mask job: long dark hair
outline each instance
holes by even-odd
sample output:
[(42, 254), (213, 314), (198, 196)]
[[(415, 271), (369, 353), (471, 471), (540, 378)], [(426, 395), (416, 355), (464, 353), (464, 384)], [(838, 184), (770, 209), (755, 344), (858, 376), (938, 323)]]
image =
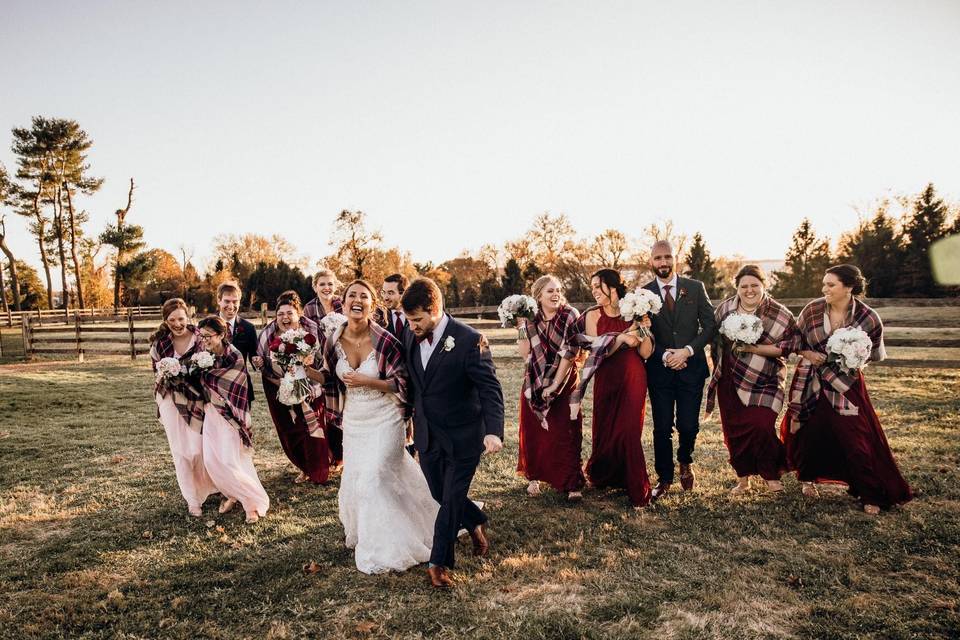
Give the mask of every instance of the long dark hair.
[(617, 292), (619, 298), (623, 298), (627, 292), (627, 287), (623, 281), (620, 273), (613, 269), (605, 268), (594, 272), (591, 276), (591, 280), (595, 277), (600, 279), (601, 284), (607, 286), (607, 291), (614, 290)]
[(189, 309), (185, 301), (181, 298), (171, 298), (163, 303), (161, 310), (162, 321), (158, 328), (150, 335), (149, 342), (152, 344), (170, 334), (170, 330), (166, 323), (166, 319), (177, 309), (183, 309), (189, 319)]

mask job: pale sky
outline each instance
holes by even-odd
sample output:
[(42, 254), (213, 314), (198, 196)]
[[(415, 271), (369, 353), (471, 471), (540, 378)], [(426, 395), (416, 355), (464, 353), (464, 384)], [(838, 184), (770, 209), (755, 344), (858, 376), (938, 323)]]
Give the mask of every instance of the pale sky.
[[(915, 193), (931, 180), (948, 199), (960, 199), (960, 1), (644, 2), (56, 2), (2, 0), (0, 42), (5, 75), (0, 100), (0, 160), (13, 172), (10, 129), (38, 114), (76, 119), (96, 142), (88, 161), (106, 183), (100, 193), (79, 203), (93, 215), (87, 230), (97, 235), (124, 200), (130, 176), (139, 184), (130, 220), (145, 227), (148, 243), (175, 253), (186, 242), (204, 265), (214, 235), (224, 232), (280, 233), (313, 260), (326, 254), (332, 219), (343, 208), (364, 210), (389, 244), (411, 251), (415, 260), (441, 262), (469, 249), (518, 237), (542, 211), (567, 213), (582, 236), (614, 227), (635, 238), (648, 223), (670, 218), (685, 233), (702, 232), (714, 255), (779, 258), (801, 218), (808, 215), (820, 233), (836, 236), (857, 222), (852, 208), (889, 192)], [(19, 257), (38, 263), (24, 220), (8, 217), (11, 245)]]

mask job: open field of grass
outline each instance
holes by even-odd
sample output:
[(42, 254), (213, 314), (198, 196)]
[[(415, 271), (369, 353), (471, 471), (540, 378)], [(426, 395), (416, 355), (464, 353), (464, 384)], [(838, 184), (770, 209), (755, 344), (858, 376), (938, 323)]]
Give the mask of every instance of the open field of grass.
[[(499, 456), (483, 460), (472, 496), (486, 502), (491, 519), (492, 554), (486, 561), (473, 560), (464, 544), (456, 589), (447, 594), (432, 591), (419, 568), (401, 575), (365, 576), (355, 570), (337, 518), (336, 487), (296, 486), (262, 402), (254, 406), (258, 470), (273, 503), (269, 515), (254, 526), (243, 525), (242, 512), (219, 516), (212, 498), (200, 520), (189, 518), (176, 486), (168, 448), (151, 399), (151, 378), (146, 360), (105, 359), (81, 364), (40, 363), (0, 367), (0, 638), (264, 638), (405, 637), (460, 638), (945, 638), (960, 635), (960, 416), (960, 370), (869, 369), (867, 382), (905, 476), (918, 494), (912, 503), (875, 518), (864, 515), (844, 492), (825, 491), (819, 502), (803, 499), (791, 478), (782, 497), (757, 491), (736, 500), (726, 496), (733, 479), (715, 418), (705, 421), (698, 444), (696, 493), (672, 496), (641, 514), (632, 512), (623, 493), (588, 490), (585, 501), (573, 507), (553, 492), (529, 499), (514, 472), (520, 361), (503, 358), (498, 365), (508, 401), (507, 447)], [(644, 439), (652, 467), (650, 416)], [(300, 567), (312, 561), (316, 572), (306, 574)]]

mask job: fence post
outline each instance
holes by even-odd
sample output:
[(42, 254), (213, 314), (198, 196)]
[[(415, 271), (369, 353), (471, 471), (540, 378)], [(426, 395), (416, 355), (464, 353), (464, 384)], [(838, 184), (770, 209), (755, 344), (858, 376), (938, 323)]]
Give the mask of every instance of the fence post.
[(78, 362), (82, 363), (84, 360), (84, 353), (82, 347), (82, 337), (81, 316), (79, 312), (75, 312), (76, 341), (77, 355)]
[(133, 314), (132, 310), (128, 310), (128, 323), (129, 331), (130, 349), (131, 359), (134, 360), (136, 359), (136, 353), (135, 336), (134, 329)]
[(64, 322), (65, 324), (69, 324), (70, 319), (69, 314), (69, 307), (68, 305), (64, 307)]
[(33, 353), (31, 329), (30, 327), (32, 319), (29, 315), (21, 316), (24, 355), (24, 359), (28, 361), (32, 360)]
[(12, 319), (12, 312), (9, 306), (7, 308), (7, 325), (12, 328), (13, 324)]
[(261, 329), (267, 325), (267, 315), (268, 307), (267, 303), (261, 303), (260, 308), (260, 323)]
[(38, 307), (37, 312), (37, 319), (38, 323), (42, 328), (42, 313), (40, 309)]

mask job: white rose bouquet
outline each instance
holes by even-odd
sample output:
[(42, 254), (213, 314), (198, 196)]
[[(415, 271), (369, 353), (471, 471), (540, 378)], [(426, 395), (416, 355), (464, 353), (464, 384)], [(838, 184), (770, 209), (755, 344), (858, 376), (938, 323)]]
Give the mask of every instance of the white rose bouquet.
[(721, 323), (719, 332), (733, 343), (733, 353), (739, 353), (745, 345), (755, 345), (763, 334), (763, 327), (761, 319), (757, 316), (752, 314), (729, 314)]
[(319, 350), (317, 337), (301, 328), (287, 330), (279, 335), (274, 337), (268, 345), (271, 359), (285, 372), (278, 391), (278, 400), (287, 405), (297, 405), (312, 397), (312, 385), (306, 374), (304, 361)]
[(189, 373), (193, 374), (212, 367), (215, 362), (215, 357), (211, 352), (204, 350), (195, 353), (191, 356)]
[(336, 330), (348, 321), (345, 315), (335, 312), (325, 315), (319, 322), (321, 330), (326, 338), (330, 338)]
[(517, 294), (509, 296), (502, 301), (497, 310), (502, 326), (507, 327), (510, 323), (514, 326), (518, 325), (517, 318), (522, 318), (533, 319), (538, 310), (537, 302), (531, 297), (524, 295)]
[(164, 357), (157, 362), (156, 369), (156, 383), (162, 385), (169, 387), (175, 384), (183, 378), (187, 372), (179, 359), (174, 357)]
[(862, 329), (855, 327), (843, 327), (833, 332), (827, 343), (827, 349), (828, 361), (838, 363), (839, 367), (851, 374), (865, 367), (873, 350), (873, 344), (868, 334)]
[(646, 315), (658, 314), (662, 307), (663, 302), (660, 296), (646, 289), (639, 288), (634, 291), (628, 292), (619, 300), (619, 310), (624, 320), (631, 322), (638, 320)]

